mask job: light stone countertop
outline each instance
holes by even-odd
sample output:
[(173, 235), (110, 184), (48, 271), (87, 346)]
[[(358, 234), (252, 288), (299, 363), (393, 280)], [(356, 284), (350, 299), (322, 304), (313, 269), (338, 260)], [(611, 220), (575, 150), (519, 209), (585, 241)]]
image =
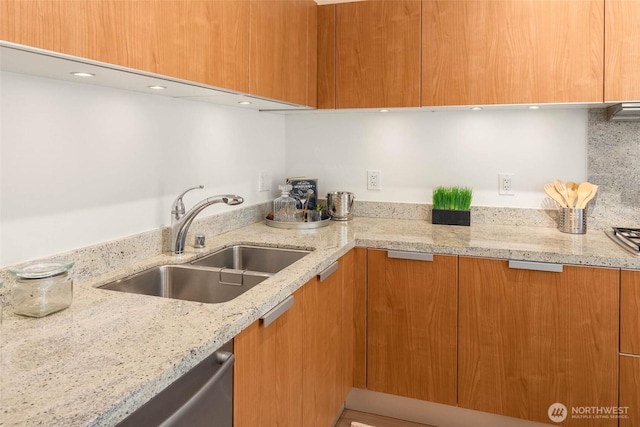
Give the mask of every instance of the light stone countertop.
[[(315, 230), (280, 230), (258, 223), (208, 238), (206, 250), (191, 249), (183, 256), (159, 255), (114, 271), (74, 283), (74, 299), (71, 308), (40, 319), (32, 319), (14, 315), (7, 306), (0, 329), (0, 426), (111, 426), (118, 422), (241, 331), (355, 246), (549, 262), (620, 268), (640, 269), (640, 258), (627, 253), (599, 231), (581, 235), (566, 235), (552, 228), (490, 225), (473, 225), (469, 227), (435, 226), (423, 221), (391, 219), (357, 218), (348, 223), (331, 223), (328, 227)], [(102, 290), (95, 287), (156, 265), (187, 262), (231, 244), (247, 244), (314, 249), (309, 255), (230, 302), (221, 304), (206, 304)]]

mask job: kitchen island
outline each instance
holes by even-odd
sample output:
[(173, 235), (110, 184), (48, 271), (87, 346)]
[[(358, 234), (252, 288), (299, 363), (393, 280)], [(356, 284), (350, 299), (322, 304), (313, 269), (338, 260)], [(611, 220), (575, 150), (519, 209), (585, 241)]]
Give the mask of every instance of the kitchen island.
[[(313, 230), (283, 230), (270, 228), (260, 222), (209, 238), (206, 250), (189, 249), (181, 258), (163, 254), (96, 276), (90, 275), (74, 282), (74, 301), (69, 309), (41, 319), (31, 319), (15, 315), (7, 307), (0, 330), (0, 426), (64, 425), (69, 426), (111, 426), (121, 420), (240, 332), (354, 247), (376, 248), (629, 269), (640, 269), (640, 259), (621, 249), (601, 231), (591, 231), (585, 235), (564, 234), (553, 228), (491, 225), (464, 227), (432, 225), (424, 221), (374, 218), (357, 218), (347, 223), (331, 223), (329, 227)], [(310, 254), (228, 303), (208, 304), (108, 291), (96, 287), (154, 266), (189, 262), (232, 244), (291, 247), (313, 250)]]

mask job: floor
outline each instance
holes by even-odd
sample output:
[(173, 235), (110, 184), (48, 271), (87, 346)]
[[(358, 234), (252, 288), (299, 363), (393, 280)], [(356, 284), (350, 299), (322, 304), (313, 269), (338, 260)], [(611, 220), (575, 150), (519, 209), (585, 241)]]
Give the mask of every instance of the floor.
[(351, 422), (354, 421), (376, 427), (433, 427), (428, 425), (395, 419), (372, 414), (345, 409), (342, 415), (338, 421), (335, 427), (351, 427)]

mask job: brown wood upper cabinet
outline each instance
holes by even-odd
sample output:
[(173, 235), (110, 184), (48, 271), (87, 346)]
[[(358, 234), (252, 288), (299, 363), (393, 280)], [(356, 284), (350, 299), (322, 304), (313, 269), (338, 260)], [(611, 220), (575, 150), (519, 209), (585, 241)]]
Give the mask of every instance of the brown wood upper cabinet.
[(368, 250), (368, 354), (367, 387), (370, 390), (447, 404), (456, 405), (456, 390), (457, 268), (457, 257), (382, 250)]
[(317, 102), (317, 6), (314, 0), (294, 0), (284, 1), (262, 0), (251, 0), (250, 94), (307, 106), (316, 106)]
[[(335, 8), (335, 91), (322, 87), (319, 105), (330, 105), (334, 102), (330, 98), (335, 95), (335, 108), (414, 107), (420, 106), (420, 0), (380, 0), (337, 4)], [(320, 33), (332, 33), (327, 28), (333, 21), (330, 13), (320, 21), (321, 28)], [(331, 61), (331, 50), (321, 48), (321, 52), (328, 52), (319, 58), (321, 65), (325, 61)]]
[(605, 81), (604, 102), (640, 100), (640, 33), (638, 29), (640, 21), (640, 0), (605, 0), (606, 9), (605, 42)]
[(269, 0), (148, 0), (86, 0), (64, 1), (42, 0), (5, 0), (0, 3), (0, 39), (26, 45), (209, 85), (294, 104), (316, 106), (317, 42), (317, 4), (312, 0), (273, 1)]
[[(422, 106), (582, 102), (603, 102), (604, 29), (604, 0), (565, 1), (511, 0), (424, 0), (422, 12)], [(630, 27), (637, 28), (637, 19), (633, 26), (629, 20)]]
[[(548, 408), (553, 403), (563, 403), (570, 412), (572, 407), (616, 407), (618, 402), (618, 296), (620, 272), (616, 269), (569, 266), (563, 266), (562, 272), (538, 271), (527, 269), (511, 268), (508, 261), (502, 260), (459, 257), (458, 396), (460, 407), (549, 423)], [(569, 415), (562, 426), (617, 426), (617, 419), (576, 419)], [(544, 268), (544, 264), (534, 263), (537, 267)]]
[(249, 92), (249, 0), (212, 1), (208, 0), (179, 1), (165, 0), (140, 1), (134, 0), (110, 0), (96, 1), (88, 0), (66, 1), (37, 0), (29, 1), (7, 0), (0, 2), (0, 39), (44, 49), (141, 70), (243, 92)]

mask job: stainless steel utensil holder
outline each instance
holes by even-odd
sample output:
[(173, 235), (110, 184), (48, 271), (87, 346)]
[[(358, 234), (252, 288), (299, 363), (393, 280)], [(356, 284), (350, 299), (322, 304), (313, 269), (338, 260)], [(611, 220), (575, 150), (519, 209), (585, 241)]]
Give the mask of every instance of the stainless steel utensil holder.
[(585, 209), (565, 208), (561, 208), (559, 214), (558, 229), (562, 232), (572, 234), (585, 234), (587, 230), (586, 214)]

